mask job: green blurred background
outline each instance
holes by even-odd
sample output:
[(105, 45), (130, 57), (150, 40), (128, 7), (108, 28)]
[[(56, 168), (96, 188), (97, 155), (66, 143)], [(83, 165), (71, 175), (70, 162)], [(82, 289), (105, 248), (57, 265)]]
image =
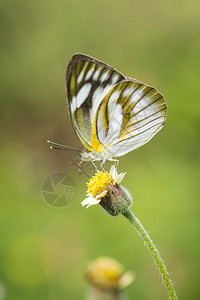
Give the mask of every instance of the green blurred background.
[[(137, 274), (137, 279), (127, 290), (130, 299), (150, 300), (155, 299), (167, 299), (167, 294), (150, 255), (135, 231), (122, 216), (114, 218), (105, 214), (99, 206), (86, 209), (81, 207), (80, 203), (85, 197), (86, 188), (84, 175), (80, 175), (70, 161), (71, 153), (51, 151), (45, 141), (51, 139), (71, 146), (80, 147), (80, 143), (73, 130), (69, 117), (65, 100), (65, 74), (67, 63), (73, 54), (79, 52), (93, 56), (117, 68), (124, 74), (138, 79), (156, 87), (164, 96), (168, 106), (168, 118), (164, 128), (151, 142), (120, 159), (119, 170), (128, 172), (122, 184), (129, 189), (134, 198), (132, 209), (151, 235), (167, 265), (180, 299), (189, 300), (200, 299), (199, 275), (199, 181), (200, 159), (199, 153), (200, 105), (199, 95), (200, 45), (200, 5), (198, 0), (168, 1), (153, 0), (149, 1), (117, 1), (109, 0), (96, 1), (66, 0), (50, 1), (0, 0), (1, 42), (0, 50), (1, 64), (1, 110), (0, 184), (1, 192), (0, 225), (0, 300), (84, 299), (88, 286), (84, 278), (84, 273), (89, 261), (99, 256), (105, 255), (115, 257), (129, 270), (134, 270)], [(77, 193), (75, 200), (69, 205), (62, 208), (56, 208), (46, 203), (41, 194), (43, 182), (47, 176), (57, 172), (66, 172), (76, 181)]]

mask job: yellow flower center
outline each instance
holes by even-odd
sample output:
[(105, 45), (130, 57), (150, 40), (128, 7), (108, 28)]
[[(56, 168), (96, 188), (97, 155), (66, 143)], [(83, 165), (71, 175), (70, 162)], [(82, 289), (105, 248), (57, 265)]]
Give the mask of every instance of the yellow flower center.
[(100, 171), (87, 182), (88, 189), (88, 193), (95, 197), (100, 194), (107, 189), (107, 188), (112, 181), (113, 183), (113, 179), (111, 174), (107, 172), (103, 173), (105, 172)]

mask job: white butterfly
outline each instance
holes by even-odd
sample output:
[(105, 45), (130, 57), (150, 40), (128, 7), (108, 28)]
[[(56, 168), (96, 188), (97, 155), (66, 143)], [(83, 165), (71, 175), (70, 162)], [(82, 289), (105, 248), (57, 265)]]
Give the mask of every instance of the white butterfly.
[(66, 73), (66, 86), (68, 106), (73, 126), (86, 151), (82, 152), (82, 160), (89, 160), (94, 161), (101, 160), (104, 162), (107, 160), (113, 160), (141, 146), (149, 141), (164, 125), (166, 118), (166, 105), (162, 95), (154, 88), (142, 83), (137, 80), (123, 76), (122, 74), (112, 67), (100, 61), (88, 56), (80, 54), (75, 54), (70, 61)]

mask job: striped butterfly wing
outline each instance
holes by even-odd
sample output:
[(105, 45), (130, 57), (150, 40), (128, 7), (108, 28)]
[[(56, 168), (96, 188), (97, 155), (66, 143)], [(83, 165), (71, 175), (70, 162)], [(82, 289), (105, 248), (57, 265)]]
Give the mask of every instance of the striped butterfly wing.
[(109, 157), (119, 157), (141, 146), (149, 141), (164, 125), (166, 118), (166, 105), (162, 95), (154, 88), (146, 85), (135, 80), (131, 80), (127, 77), (127, 81), (121, 82), (114, 86), (107, 94), (99, 106), (95, 116), (92, 128), (92, 137), (91, 144), (95, 150), (101, 152), (105, 145), (108, 151)]
[(86, 149), (91, 150), (91, 131), (93, 122), (98, 106), (105, 96), (112, 88), (116, 84), (126, 79), (125, 77), (115, 69), (108, 65), (91, 57), (85, 55), (79, 54), (75, 54), (72, 58), (67, 68), (66, 77), (66, 84), (67, 98), (68, 106), (73, 126), (79, 138)]

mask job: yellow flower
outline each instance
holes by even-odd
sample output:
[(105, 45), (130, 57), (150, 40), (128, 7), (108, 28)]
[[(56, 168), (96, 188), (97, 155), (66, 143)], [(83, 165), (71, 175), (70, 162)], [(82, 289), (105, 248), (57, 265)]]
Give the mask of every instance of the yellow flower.
[(111, 168), (109, 173), (100, 171), (93, 176), (87, 183), (88, 190), (87, 191), (87, 198), (83, 201), (81, 202), (82, 206), (87, 205), (87, 207), (100, 203), (102, 199), (103, 198), (107, 195), (108, 195), (110, 188), (118, 185), (123, 179), (126, 173), (122, 173), (118, 174), (116, 169), (114, 165)]
[(112, 258), (108, 257), (99, 257), (90, 264), (86, 275), (91, 284), (96, 287), (103, 289), (112, 290), (121, 290), (132, 283), (133, 282), (135, 278), (135, 274), (133, 272), (129, 271), (125, 273), (124, 274), (124, 269), (122, 265), (116, 260)]

